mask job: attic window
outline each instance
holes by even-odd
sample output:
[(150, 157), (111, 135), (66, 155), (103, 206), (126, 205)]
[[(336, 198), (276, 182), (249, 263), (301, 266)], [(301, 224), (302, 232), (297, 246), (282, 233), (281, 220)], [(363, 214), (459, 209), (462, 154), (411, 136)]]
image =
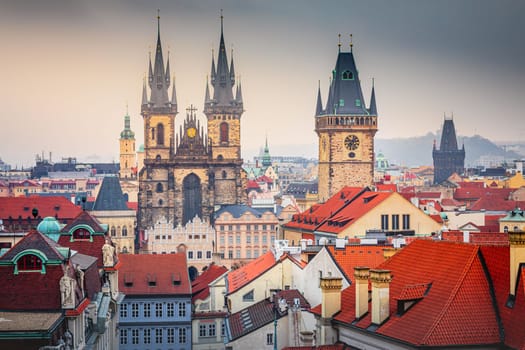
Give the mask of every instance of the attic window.
[(91, 239), (91, 235), (89, 231), (83, 228), (77, 228), (73, 233), (73, 239), (76, 240), (89, 240)]
[(152, 280), (154, 281), (149, 280), (151, 281), (148, 281), (148, 286), (153, 287), (157, 286), (156, 285), (156, 281)]
[(124, 277), (124, 286), (127, 287), (133, 287), (133, 279), (132, 275), (128, 274), (125, 274)]
[(249, 302), (254, 301), (254, 291), (252, 288), (252, 290), (244, 295), (243, 296), (243, 302)]
[(361, 100), (360, 99), (356, 99), (355, 102), (355, 106), (357, 107), (361, 107)]
[(172, 284), (175, 286), (177, 286), (181, 284), (181, 281), (180, 274), (176, 273), (173, 273), (172, 276)]
[(18, 259), (17, 264), (17, 271), (15, 272), (31, 272), (38, 271), (43, 272), (42, 267), (42, 260), (37, 256), (33, 254), (27, 254)]
[(156, 285), (156, 275), (152, 274), (148, 274), (147, 276), (147, 280), (148, 286), (153, 287), (157, 286)]
[(60, 206), (55, 206), (54, 209), (56, 211), (60, 210)]
[(24, 207), (23, 210), (25, 211), (29, 211), (29, 207)]
[(410, 308), (425, 297), (429, 293), (432, 283), (421, 283), (423, 284), (406, 285), (402, 290), (399, 297), (395, 299), (397, 299), (397, 312), (400, 316), (407, 312)]
[(353, 73), (349, 70), (345, 70), (342, 74), (342, 80), (353, 80), (354, 78)]

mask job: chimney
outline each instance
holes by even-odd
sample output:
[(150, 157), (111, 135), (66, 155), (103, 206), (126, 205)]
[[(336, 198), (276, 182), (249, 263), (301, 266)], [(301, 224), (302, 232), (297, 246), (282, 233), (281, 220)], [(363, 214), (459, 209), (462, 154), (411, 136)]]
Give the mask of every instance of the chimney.
[(390, 270), (372, 269), (370, 272), (370, 278), (372, 285), (372, 323), (379, 325), (383, 323), (389, 316), (390, 312), (389, 307), (389, 285), (392, 279)]
[(508, 232), (508, 234), (510, 245), (510, 294), (515, 296), (516, 286), (520, 264), (525, 262), (525, 232)]
[(322, 297), (321, 305), (322, 309), (321, 314), (322, 318), (330, 318), (336, 313), (340, 311), (341, 305), (341, 301), (342, 277), (322, 277), (320, 280), (320, 285)]
[(370, 269), (367, 267), (354, 267), (355, 287), (355, 311), (356, 319), (360, 318), (368, 312), (368, 281), (370, 274)]

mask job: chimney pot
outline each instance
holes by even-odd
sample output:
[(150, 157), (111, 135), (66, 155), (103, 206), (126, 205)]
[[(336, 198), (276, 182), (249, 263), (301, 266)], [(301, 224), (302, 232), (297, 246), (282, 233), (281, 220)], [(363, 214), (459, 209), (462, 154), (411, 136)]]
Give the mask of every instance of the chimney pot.
[(389, 316), (390, 312), (389, 307), (389, 285), (392, 279), (391, 272), (390, 270), (374, 269), (370, 271), (370, 279), (372, 283), (372, 323), (379, 325), (383, 323)]

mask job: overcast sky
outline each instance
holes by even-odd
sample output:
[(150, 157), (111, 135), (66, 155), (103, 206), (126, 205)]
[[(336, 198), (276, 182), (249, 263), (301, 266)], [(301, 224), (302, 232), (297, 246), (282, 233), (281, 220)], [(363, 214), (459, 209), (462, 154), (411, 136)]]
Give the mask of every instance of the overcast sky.
[(525, 141), (525, 126), (523, 109), (525, 97), (525, 2), (502, 0), (380, 1), (318, 0), (226, 0), (222, 1), (178, 0), (142, 1), (0, 0), (0, 41), (2, 45), (0, 99), (1, 103), (0, 158), (13, 166), (33, 165), (35, 154), (53, 152), (53, 162), (71, 155), (81, 161), (118, 161), (119, 139), (127, 106), (138, 144), (143, 143), (143, 125), (140, 109), (142, 81), (147, 69), (149, 52), (155, 46), (157, 8), (161, 17), (161, 35), (165, 56), (169, 49), (171, 70), (176, 77), (180, 121), (191, 103), (195, 105), (202, 120), (206, 76), (210, 74), (212, 47), (217, 52), (220, 30), (220, 9), (224, 9), (224, 31), (227, 48), (233, 51), (236, 74), (241, 76), (245, 110), (242, 120), (243, 158), (250, 159), (264, 143), (266, 134), (273, 154), (317, 156), (317, 138), (314, 131), (314, 115), (318, 80), (325, 103), (328, 87), (328, 79), (336, 61), (338, 34), (342, 34), (342, 50), (349, 49), (349, 33), (353, 34), (354, 52), (368, 106), (373, 77), (375, 83), (379, 122), (378, 138), (419, 136), (441, 128), (444, 114), (453, 115), (458, 134), (468, 136), (478, 134), (493, 140)]

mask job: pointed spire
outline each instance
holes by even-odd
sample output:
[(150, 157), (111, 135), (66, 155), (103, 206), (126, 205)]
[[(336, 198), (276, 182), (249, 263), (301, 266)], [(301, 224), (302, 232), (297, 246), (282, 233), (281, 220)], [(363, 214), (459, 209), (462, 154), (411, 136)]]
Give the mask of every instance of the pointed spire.
[(177, 109), (177, 97), (175, 83), (175, 76), (173, 76), (173, 82), (172, 93), (172, 97), (171, 102), (172, 106), (175, 106), (175, 112)]
[(143, 79), (143, 83), (142, 100), (142, 105), (147, 105), (148, 103), (147, 91), (146, 84), (146, 77), (144, 77)]
[(317, 100), (316, 109), (316, 116), (318, 116), (322, 114), (322, 103), (320, 87), (320, 81), (319, 79), (318, 88)]
[(235, 76), (234, 67), (233, 52), (233, 48), (232, 46), (231, 52), (231, 56), (230, 73), (230, 77), (232, 85), (232, 87), (235, 83)]
[(167, 61), (165, 74), (166, 80), (167, 85), (169, 86), (170, 82), (170, 71), (169, 54), (169, 50), (168, 52), (168, 56)]
[(213, 101), (219, 105), (228, 106), (235, 102), (233, 96), (233, 91), (234, 77), (232, 78), (228, 64), (226, 49), (224, 40), (223, 27), (223, 16), (221, 10), (221, 30), (219, 50), (217, 62), (216, 74), (214, 80), (213, 73), (213, 60), (212, 63), (212, 84), (214, 88)]
[(238, 104), (242, 104), (243, 102), (242, 92), (241, 83), (240, 77), (238, 78), (239, 82), (237, 86), (236, 93), (236, 101)]
[(210, 99), (209, 85), (208, 80), (208, 76), (206, 77), (206, 81), (205, 98), (205, 102), (204, 100), (205, 105), (210, 103), (211, 102)]
[(153, 70), (151, 60), (151, 51), (149, 54), (149, 63), (148, 80), (150, 88), (152, 87), (153, 81), (154, 79), (153, 74)]
[(212, 58), (211, 75), (211, 80), (213, 85), (215, 83), (216, 75), (216, 71), (214, 59), (214, 51), (212, 47)]
[(154, 107), (166, 107), (169, 103), (168, 93), (169, 81), (169, 76), (166, 77), (167, 70), (164, 69), (164, 64), (162, 52), (162, 48), (160, 34), (160, 9), (157, 17), (158, 31), (154, 65), (152, 70), (151, 65), (151, 59), (150, 62), (150, 71), (149, 84), (151, 91), (150, 101)]
[(374, 80), (373, 78), (372, 85), (372, 90), (371, 95), (369, 112), (371, 116), (372, 115), (377, 116), (377, 109), (376, 104), (375, 91)]

